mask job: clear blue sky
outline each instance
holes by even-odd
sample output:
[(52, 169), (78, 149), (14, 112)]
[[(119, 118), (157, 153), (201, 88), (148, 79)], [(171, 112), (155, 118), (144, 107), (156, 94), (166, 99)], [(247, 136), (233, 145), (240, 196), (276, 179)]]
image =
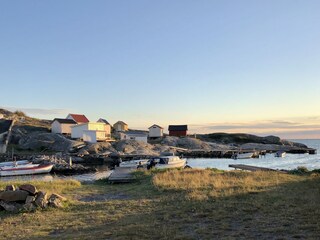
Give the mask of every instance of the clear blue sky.
[[(213, 0), (170, 0), (153, 1), (149, 0), (93, 1), (70, 0), (66, 1), (0, 0), (0, 71), (1, 95), (0, 107), (25, 110), (29, 115), (50, 118), (66, 116), (68, 112), (84, 113), (93, 121), (102, 116), (112, 122), (123, 120), (133, 127), (146, 128), (155, 122), (167, 128), (167, 124), (190, 124), (193, 132), (220, 131), (239, 131), (247, 129), (221, 128), (227, 125), (247, 125), (251, 132), (266, 134), (277, 132), (285, 137), (286, 128), (295, 124), (304, 127), (298, 131), (314, 131), (320, 139), (320, 0), (279, 0), (275, 1)], [(272, 124), (280, 121), (284, 122), (277, 131)], [(252, 127), (261, 124), (258, 128)]]

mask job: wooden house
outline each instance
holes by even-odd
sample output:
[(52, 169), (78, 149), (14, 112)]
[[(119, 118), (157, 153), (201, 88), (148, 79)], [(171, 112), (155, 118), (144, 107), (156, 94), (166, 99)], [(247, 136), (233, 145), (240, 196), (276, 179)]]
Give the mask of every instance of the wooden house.
[(163, 137), (163, 128), (160, 126), (155, 124), (150, 127), (149, 128), (149, 138), (152, 139)]
[(120, 121), (116, 122), (113, 126), (113, 127), (115, 130), (115, 131), (119, 132), (124, 131), (128, 131), (128, 125), (122, 121)]
[(188, 126), (186, 125), (169, 125), (169, 129), (168, 127), (169, 132), (169, 136), (176, 136), (178, 137), (187, 136)]
[(71, 134), (71, 127), (78, 124), (72, 119), (64, 119), (56, 118), (52, 121), (51, 126), (51, 131), (52, 133), (65, 134)]
[(105, 123), (97, 122), (87, 122), (89, 123), (84, 123), (76, 125), (71, 127), (71, 138), (76, 139), (82, 139), (85, 141), (92, 142), (103, 141), (107, 140), (111, 138), (111, 135), (110, 128), (106, 128)]

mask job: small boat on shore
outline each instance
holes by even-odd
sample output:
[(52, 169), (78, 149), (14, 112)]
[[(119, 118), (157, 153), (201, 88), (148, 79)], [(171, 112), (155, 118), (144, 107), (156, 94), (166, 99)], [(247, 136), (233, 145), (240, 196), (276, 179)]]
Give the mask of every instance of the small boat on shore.
[(284, 151), (279, 151), (275, 153), (275, 157), (277, 157), (282, 158), (286, 156), (286, 152)]
[(30, 161), (28, 160), (21, 160), (17, 161), (12, 161), (4, 162), (0, 162), (0, 167), (9, 166), (21, 165), (30, 164)]
[(141, 166), (142, 167), (146, 167), (148, 163), (149, 159), (142, 159), (138, 160), (133, 160), (121, 162), (119, 165), (119, 167), (128, 167), (137, 168)]
[(148, 167), (149, 168), (155, 167), (156, 169), (175, 168), (182, 168), (186, 166), (186, 159), (183, 159), (178, 156), (161, 156), (161, 157), (149, 160)]
[(0, 177), (7, 176), (27, 175), (37, 174), (48, 173), (52, 170), (53, 166), (53, 164), (27, 164), (23, 165), (12, 166), (6, 166), (0, 167)]
[(239, 153), (235, 154), (232, 158), (236, 160), (237, 159), (249, 159), (253, 157), (254, 153)]

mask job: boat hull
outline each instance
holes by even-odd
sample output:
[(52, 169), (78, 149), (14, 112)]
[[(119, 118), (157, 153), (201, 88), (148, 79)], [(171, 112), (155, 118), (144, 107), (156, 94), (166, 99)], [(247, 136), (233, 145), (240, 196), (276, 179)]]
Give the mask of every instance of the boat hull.
[(155, 165), (155, 168), (158, 169), (176, 168), (181, 168), (186, 166), (186, 160), (184, 159), (179, 160), (181, 161), (176, 161), (173, 163), (163, 164), (159, 164), (159, 163)]
[(38, 174), (49, 173), (52, 169), (53, 165), (49, 164), (51, 165), (42, 165), (32, 166), (34, 167), (29, 166), (23, 167), (24, 166), (5, 168), (0, 168), (0, 176), (2, 177), (9, 176), (28, 175)]
[(236, 155), (236, 159), (249, 159), (253, 157), (253, 153), (241, 153), (243, 154), (238, 154)]

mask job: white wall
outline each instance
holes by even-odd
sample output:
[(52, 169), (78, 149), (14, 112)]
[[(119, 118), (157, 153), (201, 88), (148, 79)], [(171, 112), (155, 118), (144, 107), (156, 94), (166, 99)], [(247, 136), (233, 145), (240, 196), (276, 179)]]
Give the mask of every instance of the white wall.
[(96, 131), (86, 130), (83, 131), (83, 137), (82, 135), (83, 141), (91, 143), (96, 143), (97, 141)]
[(162, 137), (163, 135), (163, 129), (156, 126), (151, 126), (153, 127), (149, 128), (149, 137)]
[(148, 139), (148, 136), (147, 135), (143, 136), (134, 135), (122, 133), (120, 133), (120, 139), (123, 140), (131, 140), (142, 141), (146, 143), (147, 143)]
[[(54, 133), (62, 133), (61, 125), (58, 121), (54, 121), (51, 125), (51, 132)], [(70, 131), (71, 133), (71, 130)]]
[(75, 139), (79, 139), (83, 137), (83, 132), (84, 130), (88, 130), (88, 124), (78, 124), (80, 125), (73, 126), (71, 129), (71, 138)]

